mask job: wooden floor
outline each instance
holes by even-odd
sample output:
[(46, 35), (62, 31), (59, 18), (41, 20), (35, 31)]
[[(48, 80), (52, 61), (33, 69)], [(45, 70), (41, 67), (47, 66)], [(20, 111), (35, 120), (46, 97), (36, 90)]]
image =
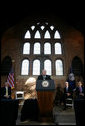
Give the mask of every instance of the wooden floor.
[(28, 120), (21, 122), (20, 120), (21, 112), (21, 108), (19, 108), (18, 113), (18, 117), (16, 123), (16, 125), (76, 125), (75, 116), (74, 109), (72, 108), (68, 108), (67, 110), (63, 110), (63, 107), (61, 106), (54, 106), (53, 111), (53, 122), (41, 122)]

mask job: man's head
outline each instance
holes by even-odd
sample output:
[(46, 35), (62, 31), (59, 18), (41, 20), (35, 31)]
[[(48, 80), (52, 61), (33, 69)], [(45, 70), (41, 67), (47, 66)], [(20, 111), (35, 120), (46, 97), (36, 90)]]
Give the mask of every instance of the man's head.
[(43, 69), (42, 71), (42, 75), (46, 75), (46, 70)]
[(65, 85), (66, 88), (67, 86), (68, 88), (69, 84), (66, 80)]
[(78, 83), (79, 88), (80, 87), (82, 86), (82, 82), (80, 80)]
[(9, 86), (8, 82), (5, 82), (5, 87), (8, 87)]

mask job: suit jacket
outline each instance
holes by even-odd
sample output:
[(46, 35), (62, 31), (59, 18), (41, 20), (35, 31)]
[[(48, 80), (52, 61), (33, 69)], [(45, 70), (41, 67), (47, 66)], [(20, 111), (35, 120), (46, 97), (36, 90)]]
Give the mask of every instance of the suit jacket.
[[(76, 87), (76, 91), (75, 89), (76, 95), (79, 99), (80, 98), (80, 91), (79, 87)], [(84, 87), (82, 85), (82, 92), (81, 93), (84, 93)], [(82, 97), (82, 96), (81, 95), (81, 97)]]
[[(43, 77), (43, 75), (38, 76), (38, 79), (36, 80), (44, 80)], [(51, 80), (51, 77), (48, 75), (47, 74), (45, 80)]]
[[(7, 88), (3, 87), (1, 89), (1, 98), (4, 98), (4, 96), (6, 93), (6, 89)], [(11, 87), (8, 87), (8, 96), (9, 94), (11, 99)]]
[[(69, 91), (66, 91), (66, 87), (64, 87), (64, 93), (65, 97), (72, 97), (73, 93), (72, 89), (69, 85), (68, 90)], [(66, 93), (70, 93), (71, 95), (72, 96), (67, 96)]]

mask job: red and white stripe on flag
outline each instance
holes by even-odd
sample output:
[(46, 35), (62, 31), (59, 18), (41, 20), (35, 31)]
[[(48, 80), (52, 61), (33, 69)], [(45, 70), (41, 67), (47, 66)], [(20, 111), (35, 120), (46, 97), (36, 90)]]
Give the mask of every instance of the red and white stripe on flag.
[(14, 75), (13, 68), (11, 68), (11, 70), (8, 76), (7, 81), (9, 85), (11, 88), (14, 87)]

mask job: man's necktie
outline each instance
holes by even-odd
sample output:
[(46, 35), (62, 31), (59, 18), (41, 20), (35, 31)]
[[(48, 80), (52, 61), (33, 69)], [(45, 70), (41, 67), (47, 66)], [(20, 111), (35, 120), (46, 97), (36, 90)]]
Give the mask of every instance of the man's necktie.
[(68, 87), (66, 87), (66, 92), (68, 92)]
[(43, 76), (43, 80), (45, 80), (46, 76)]

